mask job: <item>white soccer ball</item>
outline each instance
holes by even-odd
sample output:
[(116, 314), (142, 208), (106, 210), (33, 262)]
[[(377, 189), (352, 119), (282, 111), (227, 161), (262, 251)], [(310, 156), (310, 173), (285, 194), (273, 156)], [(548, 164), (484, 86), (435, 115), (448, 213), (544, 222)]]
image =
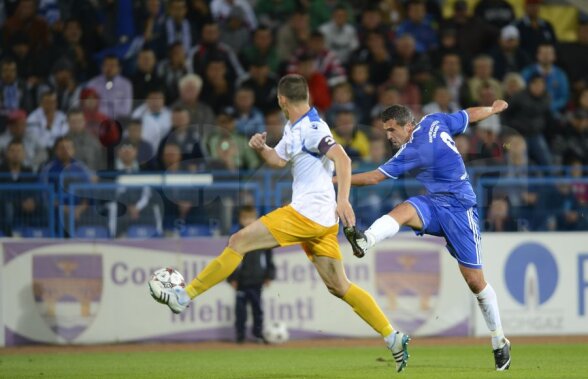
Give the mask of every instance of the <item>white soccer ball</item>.
[(287, 342), (289, 339), (289, 332), (285, 323), (281, 322), (268, 322), (264, 328), (263, 333), (264, 338), (270, 343), (275, 344), (281, 344)]
[(178, 286), (183, 288), (185, 286), (185, 282), (184, 278), (181, 273), (170, 267), (166, 267), (168, 268), (163, 268), (156, 271), (152, 274), (152, 280), (161, 282), (165, 288), (173, 288)]

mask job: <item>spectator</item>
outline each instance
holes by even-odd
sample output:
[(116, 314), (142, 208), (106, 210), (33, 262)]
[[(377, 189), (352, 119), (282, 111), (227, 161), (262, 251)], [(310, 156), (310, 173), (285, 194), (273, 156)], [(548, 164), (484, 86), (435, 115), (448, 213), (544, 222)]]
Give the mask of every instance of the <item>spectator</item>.
[(463, 160), (466, 164), (470, 163), (472, 159), (471, 150), (471, 144), (470, 137), (466, 134), (459, 134), (453, 137), (455, 144), (455, 146)]
[[(471, 158), (476, 160), (475, 164), (479, 166), (491, 166), (503, 163), (503, 156), (502, 145), (499, 137), (501, 133), (501, 121), (499, 116), (495, 114), (483, 120), (479, 121), (475, 127), (475, 134), (471, 141)], [(478, 96), (480, 100), (480, 106), (491, 106), (494, 101), (498, 99), (494, 90), (490, 85), (485, 85), (480, 87)]]
[(521, 75), (517, 73), (512, 72), (507, 74), (506, 74), (503, 80), (502, 85), (503, 92), (504, 96), (504, 99), (508, 101), (509, 99), (517, 93), (525, 89), (526, 85), (525, 81)]
[(167, 104), (172, 104), (178, 100), (179, 94), (178, 84), (182, 78), (191, 73), (186, 62), (186, 54), (181, 43), (174, 43), (169, 47), (168, 54), (168, 58), (160, 62), (157, 69), (158, 75), (162, 79), (165, 90), (165, 95)]
[(414, 37), (410, 34), (406, 34), (396, 38), (394, 45), (394, 49), (393, 60), (396, 65), (403, 65), (407, 66), (412, 70), (418, 66), (429, 66), (430, 64), (427, 53), (421, 53), (416, 50), (416, 42)]
[(259, 23), (261, 25), (266, 25), (268, 28), (275, 29), (282, 23), (286, 21), (298, 8), (298, 3), (294, 0), (260, 0), (256, 2), (255, 13), (258, 17)]
[(70, 19), (65, 21), (59, 42), (55, 44), (55, 50), (53, 54), (57, 61), (62, 60), (70, 62), (73, 66), (74, 77), (79, 81), (86, 81), (89, 77), (87, 76), (96, 74), (97, 69), (91, 58), (91, 51), (83, 39), (84, 35), (84, 30), (79, 20), (75, 19)]
[(224, 60), (219, 58), (210, 61), (206, 67), (204, 79), (203, 92), (207, 95), (203, 101), (209, 105), (216, 114), (223, 108), (232, 106), (234, 95), (234, 81), (231, 81), (228, 75), (228, 70)]
[(366, 63), (359, 62), (352, 64), (350, 71), (350, 78), (351, 88), (353, 95), (353, 100), (355, 105), (355, 109), (360, 113), (358, 120), (361, 124), (368, 124), (370, 121), (370, 111), (374, 105), (375, 87), (370, 81), (369, 72), (369, 68)]
[(485, 231), (494, 232), (513, 232), (518, 230), (517, 224), (511, 215), (509, 201), (504, 198), (493, 199), (489, 207), (484, 229)]
[(360, 120), (360, 115), (353, 101), (353, 94), (352, 89), (350, 84), (346, 82), (336, 85), (333, 89), (333, 101), (328, 111), (326, 112), (325, 119), (328, 125), (334, 125), (337, 114), (342, 111), (348, 111), (352, 112), (355, 116), (356, 120)]
[(523, 70), (522, 75), (528, 83), (531, 77), (535, 75), (540, 75), (544, 77), (546, 85), (547, 91), (551, 98), (551, 109), (555, 115), (561, 114), (565, 108), (569, 99), (570, 91), (569, 84), (566, 73), (560, 68), (553, 63), (556, 61), (555, 49), (552, 45), (544, 44), (538, 45), (536, 57), (537, 63), (528, 67)]
[(410, 82), (410, 74), (408, 66), (397, 65), (392, 68), (388, 81), (383, 84), (380, 88), (380, 90), (388, 86), (392, 86), (398, 91), (400, 98), (400, 103), (408, 106), (417, 118), (421, 113), (421, 96), (420, 89), (414, 84)]
[(10, 58), (5, 58), (0, 63), (0, 110), (4, 112), (8, 112), (20, 109), (30, 112), (34, 109), (34, 99), (27, 85), (18, 75), (18, 70), (16, 62)]
[(203, 84), (200, 76), (195, 74), (189, 74), (181, 78), (178, 84), (179, 92), (179, 98), (174, 104), (174, 106), (181, 106), (189, 111), (190, 119), (190, 124), (194, 127), (198, 128), (199, 134), (205, 139), (215, 123), (215, 115), (211, 107), (199, 100)]
[(297, 10), (292, 15), (287, 23), (278, 28), (276, 43), (277, 54), (279, 60), (284, 61), (289, 60), (293, 52), (295, 52), (306, 44), (310, 37), (311, 32), (308, 14), (301, 10)]
[(454, 12), (453, 16), (442, 25), (442, 28), (450, 28), (456, 30), (457, 42), (457, 46), (460, 51), (464, 51), (469, 56), (475, 56), (481, 54), (487, 46), (492, 46), (496, 40), (497, 34), (492, 26), (479, 19), (468, 15), (468, 3), (464, 0), (457, 0), (453, 5)]
[(265, 26), (261, 26), (254, 31), (251, 45), (245, 47), (242, 51), (241, 61), (243, 61), (246, 66), (250, 66), (253, 62), (266, 62), (269, 68), (272, 73), (277, 73), (279, 68), (280, 61), (275, 47), (273, 43), (273, 37), (271, 29)]
[(562, 67), (569, 77), (573, 88), (576, 92), (588, 87), (588, 74), (586, 70), (588, 66), (588, 19), (583, 19), (579, 25), (577, 34), (578, 38), (576, 42), (560, 43), (558, 50), (558, 60)]
[(157, 151), (161, 140), (170, 131), (172, 122), (170, 110), (165, 105), (165, 100), (164, 95), (161, 89), (153, 89), (150, 90), (144, 103), (134, 110), (132, 117), (135, 119), (141, 119), (142, 123), (142, 139), (150, 143), (153, 151)]
[(204, 166), (204, 155), (199, 134), (196, 129), (190, 126), (189, 121), (189, 112), (184, 108), (180, 106), (173, 107), (171, 118), (172, 122), (171, 130), (163, 137), (159, 146), (158, 153), (160, 160), (165, 146), (169, 144), (173, 144), (180, 147), (182, 158), (182, 163), (189, 171), (197, 171)]
[(434, 91), (433, 102), (426, 104), (423, 108), (423, 114), (427, 115), (433, 113), (451, 113), (455, 112), (459, 109), (453, 100), (449, 91), (446, 87), (438, 86)]
[(566, 152), (583, 160), (588, 162), (588, 88), (582, 91), (579, 100), (577, 108), (572, 112), (568, 112), (567, 116), (569, 124), (565, 138), (566, 142)]
[(442, 59), (441, 68), (437, 78), (439, 85), (447, 87), (451, 94), (452, 99), (456, 102), (458, 108), (463, 108), (468, 107), (471, 103), (469, 88), (465, 77), (462, 73), (461, 61), (459, 55), (454, 53), (445, 55)]
[(163, 83), (156, 69), (156, 57), (154, 51), (151, 49), (144, 49), (139, 52), (137, 59), (137, 67), (133, 76), (131, 77), (132, 91), (135, 97), (134, 102), (136, 104), (140, 104), (146, 99), (148, 94), (151, 90), (161, 88), (163, 87)]
[(540, 165), (550, 165), (552, 162), (552, 155), (543, 134), (551, 124), (552, 120), (549, 96), (546, 92), (546, 87), (544, 78), (538, 74), (530, 78), (527, 89), (516, 94), (511, 98), (508, 110), (503, 113), (504, 117), (504, 123), (518, 132), (525, 138), (526, 144), (529, 148), (529, 157)]
[(370, 33), (367, 39), (367, 44), (354, 54), (355, 58), (354, 62), (363, 62), (369, 65), (369, 76), (372, 84), (379, 84), (387, 80), (389, 72), (392, 67), (392, 58), (383, 36), (377, 33)]
[(15, 12), (11, 17), (7, 19), (2, 28), (3, 34), (4, 46), (8, 46), (12, 37), (16, 35), (23, 35), (27, 37), (30, 42), (30, 48), (34, 51), (43, 50), (49, 47), (51, 34), (49, 26), (46, 21), (37, 15), (37, 2), (34, 0), (20, 0)]
[(335, 53), (334, 53), (326, 48), (324, 36), (318, 31), (312, 33), (308, 43), (306, 47), (298, 49), (290, 60), (288, 68), (288, 71), (292, 73), (296, 71), (299, 62), (301, 57), (306, 57), (310, 56), (314, 57), (314, 69), (324, 76), (328, 81), (329, 86), (331, 87), (346, 80), (346, 76), (345, 68), (342, 66)]
[[(39, 193), (21, 189), (17, 190), (15, 189), (11, 191), (4, 191), (0, 192), (1, 199), (0, 204), (0, 231), (6, 236), (11, 236), (13, 228), (24, 226), (32, 226), (38, 223), (42, 218), (42, 211)], [(4, 162), (0, 166), (0, 184), (21, 184), (34, 183), (35, 177), (33, 176), (31, 168), (25, 165), (26, 157), (25, 147), (20, 139), (13, 139), (7, 144), (4, 156)]]
[[(140, 21), (142, 23), (143, 37), (144, 42), (143, 46), (155, 50), (157, 57), (162, 57), (165, 51), (167, 51), (166, 47), (178, 43), (183, 46), (181, 41), (177, 41), (170, 44), (168, 37), (165, 33), (167, 33), (167, 18), (163, 11), (162, 0), (148, 0), (144, 2), (144, 7), (141, 12)], [(174, 7), (179, 5), (173, 4)], [(172, 19), (172, 27), (174, 25)]]
[(470, 58), (468, 54), (464, 51), (459, 49), (458, 45), (457, 32), (453, 27), (447, 25), (439, 30), (439, 41), (440, 45), (438, 49), (429, 53), (430, 59), (433, 67), (440, 67), (442, 59), (446, 54), (457, 54), (460, 58), (461, 62), (469, 62)]
[(512, 25), (507, 25), (501, 31), (500, 38), (498, 46), (493, 49), (491, 54), (494, 64), (493, 77), (501, 81), (507, 73), (514, 72), (519, 72), (525, 67), (532, 63), (531, 59), (524, 50), (520, 49), (519, 44), (519, 32), (517, 28)]
[(482, 55), (475, 58), (473, 65), (474, 70), (473, 77), (468, 80), (469, 93), (471, 94), (471, 98), (473, 102), (478, 103), (480, 102), (479, 95), (481, 86), (490, 86), (498, 98), (502, 98), (502, 86), (500, 82), (492, 77), (493, 71), (493, 62), (492, 58), (486, 55)]
[[(262, 334), (264, 317), (261, 298), (262, 288), (269, 285), (275, 278), (276, 270), (273, 260), (273, 254), (271, 249), (265, 250), (258, 250), (248, 253), (241, 263), (231, 275), (226, 279), (236, 291), (235, 322), (237, 343), (243, 343), (245, 339), (245, 326), (247, 319), (247, 303), (251, 306), (253, 321), (252, 334), (257, 342), (267, 343)], [(257, 217), (257, 213), (254, 207), (250, 206), (243, 206), (239, 211), (239, 227), (243, 228), (253, 223)]]
[(372, 109), (371, 108), (370, 116), (372, 120), (378, 118), (383, 111), (392, 105), (401, 103), (399, 91), (393, 86), (388, 86), (380, 91), (378, 95), (378, 101)]
[(474, 10), (475, 16), (498, 29), (501, 29), (513, 22), (515, 18), (515, 14), (512, 6), (507, 0), (481, 0), (476, 6)]
[(31, 168), (36, 171), (41, 163), (45, 162), (48, 157), (47, 150), (42, 144), (37, 135), (27, 128), (26, 122), (27, 116), (25, 112), (21, 110), (15, 110), (8, 114), (8, 128), (0, 137), (0, 152), (5, 152), (11, 141), (19, 141), (23, 145), (25, 154), (23, 162), (23, 165)]
[(211, 63), (220, 60), (225, 64), (226, 75), (230, 81), (235, 81), (245, 73), (235, 53), (231, 48), (220, 41), (220, 32), (218, 24), (212, 22), (208, 22), (202, 26), (202, 34), (201, 41), (190, 51), (189, 61), (192, 65), (193, 72), (202, 75), (206, 76), (206, 72)]
[(315, 65), (316, 59), (311, 55), (304, 55), (300, 57), (297, 67), (294, 71), (304, 77), (308, 83), (311, 102), (319, 111), (324, 112), (331, 106), (331, 96), (328, 84), (327, 78), (317, 70)]
[(236, 128), (237, 132), (249, 139), (253, 134), (262, 133), (265, 129), (263, 115), (259, 109), (255, 108), (254, 104), (255, 102), (255, 94), (252, 88), (245, 87), (240, 87), (235, 94), (234, 106), (236, 113)]
[(335, 141), (343, 147), (350, 158), (355, 159), (368, 160), (370, 153), (369, 141), (367, 137), (357, 126), (355, 122), (355, 117), (353, 112), (342, 110), (336, 116), (332, 134)]
[(107, 116), (99, 111), (100, 105), (100, 98), (98, 94), (94, 89), (90, 88), (84, 88), (80, 93), (80, 105), (82, 109), (88, 130), (94, 134), (97, 138), (99, 135), (99, 128), (102, 122), (108, 120)]
[(68, 113), (67, 120), (69, 127), (69, 131), (66, 136), (71, 140), (76, 148), (74, 158), (79, 161), (85, 164), (90, 170), (95, 171), (101, 170), (106, 168), (106, 162), (105, 149), (103, 149), (95, 135), (90, 132), (86, 127), (86, 123), (82, 109), (76, 108), (71, 108)]
[(266, 140), (266, 144), (270, 147), (275, 147), (282, 137), (283, 133), (284, 126), (286, 122), (283, 115), (282, 111), (278, 108), (274, 108), (269, 110), (265, 112), (264, 117), (265, 125), (265, 129), (267, 133)]
[(360, 24), (358, 28), (358, 33), (360, 44), (360, 46), (364, 46), (368, 44), (368, 41), (371, 33), (377, 34), (381, 36), (387, 49), (390, 48), (395, 38), (394, 30), (387, 25), (386, 25), (382, 17), (382, 14), (379, 8), (376, 4), (368, 4), (361, 14), (360, 19)]
[(238, 53), (244, 49), (244, 47), (248, 46), (250, 42), (250, 31), (247, 26), (243, 9), (238, 6), (233, 6), (231, 9), (226, 22), (221, 24), (221, 28), (220, 41), (229, 47), (235, 52)]
[(51, 76), (41, 87), (40, 93), (52, 88), (56, 93), (58, 104), (58, 109), (66, 114), (71, 108), (79, 105), (79, 101), (82, 88), (77, 82), (70, 61), (57, 61), (52, 70), (53, 74)]
[(546, 197), (546, 202), (545, 207), (552, 212), (555, 223), (547, 221), (547, 230), (570, 231), (585, 230), (586, 226), (586, 221), (581, 213), (580, 205), (572, 189), (572, 185), (568, 183), (556, 183), (555, 186)]
[(582, 208), (585, 209), (588, 204), (588, 184), (581, 181), (585, 177), (583, 168), (583, 164), (582, 160), (577, 157), (572, 156), (567, 162), (567, 164), (570, 168), (569, 176), (578, 179), (578, 182), (572, 184), (572, 191), (575, 195), (576, 199)]
[(217, 122), (218, 128), (210, 136), (207, 143), (207, 149), (210, 154), (211, 161), (211, 167), (216, 168), (220, 167), (231, 170), (242, 169), (246, 169), (250, 170), (258, 167), (260, 162), (258, 157), (254, 151), (248, 146), (248, 140), (236, 131), (235, 112), (230, 108), (226, 108), (221, 111), (217, 117)]
[(546, 44), (554, 44), (558, 42), (553, 28), (550, 22), (544, 19), (539, 17), (540, 6), (543, 0), (525, 0), (525, 15), (514, 24), (519, 29), (521, 40), (521, 48), (531, 57), (536, 56), (539, 45)]
[[(168, 187), (162, 195), (164, 213), (163, 222), (164, 228), (169, 229), (176, 227), (179, 225), (185, 225), (189, 215), (192, 210), (195, 197), (191, 192), (185, 189), (176, 187)], [(184, 173), (189, 169), (182, 160), (182, 154), (181, 147), (173, 142), (169, 142), (163, 146), (162, 151), (160, 166), (167, 174), (179, 174)]]
[(197, 40), (196, 36), (197, 32), (186, 17), (187, 11), (186, 0), (170, 0), (168, 3), (168, 16), (166, 20), (162, 35), (162, 43), (160, 41), (161, 51), (165, 51), (172, 45), (177, 42), (181, 43), (186, 52), (190, 51), (190, 50)]
[[(188, 10), (188, 18), (191, 24), (196, 25), (202, 25), (213, 20), (213, 16), (210, 9), (210, 0), (190, 0)], [(200, 38), (200, 35), (197, 36)]]
[(57, 109), (57, 100), (56, 93), (50, 89), (41, 95), (40, 106), (36, 109), (28, 116), (27, 121), (28, 127), (31, 131), (42, 143), (44, 147), (49, 148), (52, 146), (57, 138), (64, 135), (68, 132), (68, 126), (66, 116), (65, 114)]
[(121, 146), (127, 144), (133, 145), (136, 151), (138, 163), (141, 166), (145, 169), (150, 169), (154, 168), (155, 164), (153, 161), (155, 157), (155, 153), (151, 144), (142, 138), (142, 119), (127, 119), (124, 123), (126, 126), (127, 133), (125, 139), (124, 137), (120, 144)]
[(25, 79), (29, 87), (33, 87), (40, 83), (42, 79), (48, 75), (51, 67), (51, 60), (48, 52), (36, 52), (31, 49), (31, 44), (26, 35), (14, 35), (9, 46), (9, 50), (5, 52), (14, 59), (18, 67), (19, 76), (24, 79)]
[(346, 63), (349, 59), (351, 53), (359, 47), (359, 42), (356, 30), (354, 26), (348, 22), (348, 17), (347, 10), (343, 5), (338, 5), (333, 12), (331, 21), (320, 26), (319, 30), (326, 40), (326, 45), (329, 50), (334, 52), (340, 62)]
[(92, 79), (87, 83), (87, 87), (94, 89), (99, 96), (100, 100), (99, 108), (100, 112), (112, 118), (115, 118), (127, 116), (131, 113), (133, 100), (133, 88), (131, 82), (120, 74), (120, 66), (119, 59), (113, 55), (107, 55), (102, 62), (102, 74)]
[[(49, 184), (53, 186), (55, 191), (62, 191), (63, 195), (58, 200), (55, 204), (56, 208), (55, 215), (59, 214), (59, 206), (61, 206), (64, 214), (64, 221), (69, 219), (70, 212), (73, 212), (75, 221), (80, 222), (89, 205), (89, 201), (79, 197), (69, 191), (69, 188), (72, 183), (90, 183), (92, 180), (92, 172), (81, 162), (75, 160), (75, 147), (72, 141), (69, 137), (63, 136), (56, 139), (53, 148), (55, 158), (47, 162), (41, 170), (39, 174), (39, 181), (44, 184)], [(74, 203), (74, 208), (69, 207), (72, 200)], [(68, 221), (63, 225), (67, 230)]]
[(416, 52), (423, 53), (436, 49), (438, 44), (438, 39), (437, 34), (433, 28), (429, 19), (427, 19), (425, 3), (423, 0), (410, 0), (407, 4), (406, 11), (407, 15), (407, 19), (398, 26), (397, 31), (397, 36), (408, 34), (412, 35), (416, 42)]
[(278, 81), (274, 73), (270, 71), (270, 68), (265, 60), (261, 59), (253, 60), (249, 67), (249, 74), (243, 77), (239, 87), (247, 87), (253, 89), (255, 96), (255, 106), (263, 112), (278, 107), (277, 98), (277, 85)]
[(242, 18), (249, 30), (254, 30), (257, 28), (258, 24), (257, 18), (249, 1), (245, 0), (212, 0), (210, 4), (210, 8), (212, 15), (217, 22), (221, 24), (229, 22), (232, 15), (234, 15), (235, 9), (239, 9), (239, 12), (242, 13)]
[[(154, 225), (161, 230), (161, 226), (156, 215), (161, 213), (161, 204), (153, 204), (152, 197), (152, 192), (150, 187), (130, 187), (122, 186), (117, 188), (116, 193), (116, 201), (109, 221), (109, 225), (111, 230), (111, 235), (122, 236), (131, 224)], [(127, 143), (121, 143), (116, 150), (116, 154), (115, 167), (117, 175), (132, 174), (137, 174), (141, 172), (141, 166), (137, 158), (137, 150), (133, 144)]]

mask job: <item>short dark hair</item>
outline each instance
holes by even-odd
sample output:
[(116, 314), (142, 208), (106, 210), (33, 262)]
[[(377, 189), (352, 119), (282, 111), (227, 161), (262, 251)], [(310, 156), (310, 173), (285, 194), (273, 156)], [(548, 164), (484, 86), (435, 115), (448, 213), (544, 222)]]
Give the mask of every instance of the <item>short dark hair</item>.
[(300, 75), (296, 74), (290, 74), (281, 78), (278, 84), (278, 94), (281, 95), (294, 102), (308, 101), (308, 85), (305, 78)]
[(22, 139), (20, 138), (14, 138), (10, 140), (6, 147), (6, 150), (8, 150), (8, 148), (14, 145), (19, 145), (24, 146), (24, 143)]
[(75, 106), (68, 110), (67, 115), (69, 118), (71, 115), (78, 114), (83, 114), (83, 110), (79, 107)]
[(56, 149), (59, 145), (60, 144), (64, 142), (72, 142), (73, 144), (73, 140), (69, 137), (64, 135), (59, 137), (55, 140), (53, 145), (53, 149)]
[(408, 107), (401, 105), (396, 104), (389, 107), (382, 112), (381, 111), (380, 117), (381, 121), (385, 123), (390, 120), (395, 120), (397, 124), (402, 127), (409, 123), (414, 123), (415, 121), (414, 117), (411, 111)]

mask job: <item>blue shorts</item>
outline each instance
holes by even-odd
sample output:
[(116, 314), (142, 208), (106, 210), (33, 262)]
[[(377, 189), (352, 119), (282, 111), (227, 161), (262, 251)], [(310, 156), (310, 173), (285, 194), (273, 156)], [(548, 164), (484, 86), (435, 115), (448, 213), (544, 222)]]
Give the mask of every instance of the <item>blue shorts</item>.
[(423, 230), (414, 230), (419, 235), (427, 234), (445, 237), (447, 244), (447, 249), (460, 265), (470, 268), (478, 269), (482, 268), (481, 245), (481, 238), (479, 228), (477, 206), (467, 208), (452, 196), (442, 195), (422, 195), (409, 198), (406, 202), (414, 206), (423, 224)]

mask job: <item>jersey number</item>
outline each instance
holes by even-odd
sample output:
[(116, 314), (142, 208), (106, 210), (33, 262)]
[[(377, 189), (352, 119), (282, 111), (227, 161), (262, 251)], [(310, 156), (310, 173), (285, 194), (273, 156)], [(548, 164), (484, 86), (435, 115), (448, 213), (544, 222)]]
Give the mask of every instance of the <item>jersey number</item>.
[[(455, 144), (455, 143), (451, 137), (447, 132), (441, 132), (440, 136), (443, 142), (452, 150), (457, 154), (461, 156)], [(467, 171), (459, 178), (462, 180), (466, 180), (468, 177)]]

